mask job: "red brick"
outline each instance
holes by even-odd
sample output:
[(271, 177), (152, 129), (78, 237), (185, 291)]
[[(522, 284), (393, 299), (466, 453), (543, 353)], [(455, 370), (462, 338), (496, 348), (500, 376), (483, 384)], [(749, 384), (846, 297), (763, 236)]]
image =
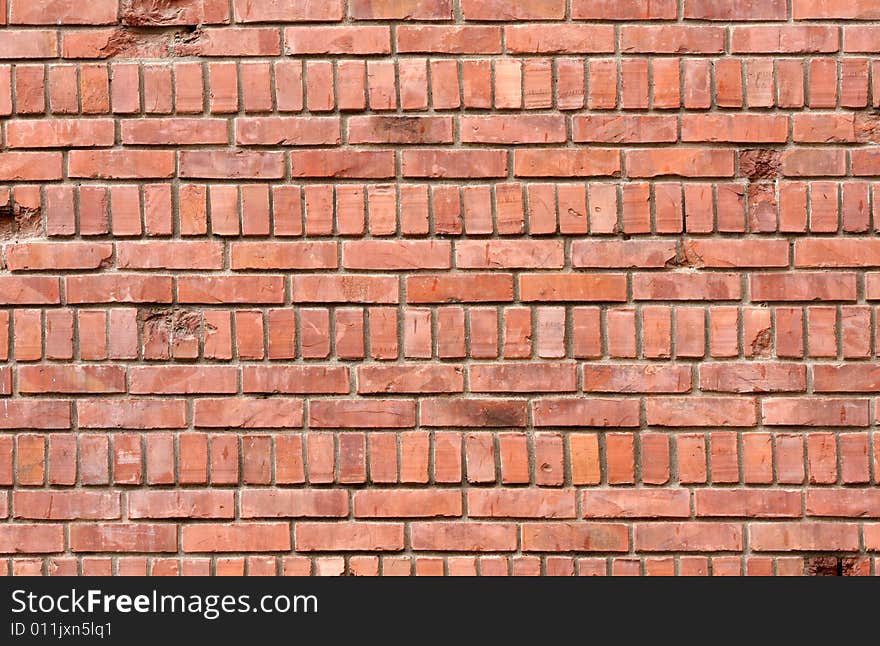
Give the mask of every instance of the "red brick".
[(646, 418), (649, 425), (678, 427), (676, 426), (740, 426), (744, 427), (753, 426), (757, 423), (756, 401), (752, 398), (701, 397), (697, 398), (667, 397), (669, 398), (654, 398), (646, 400)]
[(449, 522), (423, 521), (410, 524), (410, 543), (413, 550), (418, 551), (508, 552), (516, 550), (518, 541), (518, 529), (515, 523), (463, 522)]
[(147, 491), (133, 491), (128, 494), (128, 513), (130, 519), (155, 518), (234, 518), (234, 492), (217, 490), (155, 491)]
[(751, 393), (770, 392), (804, 392), (806, 388), (806, 366), (783, 363), (710, 363), (699, 366), (700, 389), (705, 391)]
[(741, 525), (711, 522), (660, 522), (648, 524), (636, 524), (635, 529), (635, 550), (650, 552), (654, 551), (699, 552), (728, 551), (740, 551), (743, 547), (743, 534)]
[(799, 491), (731, 489), (716, 490), (706, 489), (695, 491), (695, 507), (697, 517), (800, 517), (802, 513), (802, 497)]
[(83, 523), (70, 525), (70, 550), (76, 552), (177, 552), (177, 526), (173, 524), (116, 523)]
[(318, 523), (300, 522), (295, 524), (295, 547), (298, 552), (329, 551), (397, 551), (404, 549), (404, 525), (400, 523), (340, 522), (334, 523)]
[(392, 518), (415, 517), (454, 517), (462, 515), (462, 492), (450, 490), (423, 490), (419, 489), (407, 490), (395, 489), (393, 490), (367, 490), (354, 492), (353, 507), (354, 516), (358, 518)]
[(620, 524), (589, 522), (570, 522), (566, 523), (522, 523), (522, 551), (576, 552), (627, 552), (630, 546), (628, 526)]
[(27, 546), (27, 551), (34, 554), (45, 553), (63, 552), (65, 547), (64, 526), (59, 524), (4, 524), (0, 529), (0, 554), (20, 554), (22, 546)]
[(248, 489), (240, 492), (241, 518), (333, 517), (346, 517), (349, 510), (348, 498), (345, 492), (340, 490), (290, 490)]
[(582, 512), (585, 518), (645, 518), (690, 517), (690, 493), (684, 489), (671, 490), (649, 489), (617, 490), (619, 489), (597, 490), (582, 491)]
[(767, 398), (762, 401), (762, 417), (765, 425), (789, 426), (864, 426), (869, 425), (869, 401), (862, 399), (843, 399), (811, 397), (809, 398)]
[(783, 523), (757, 523), (749, 525), (749, 541), (751, 549), (758, 552), (767, 551), (783, 552), (790, 551), (857, 551), (859, 547), (859, 529), (856, 523), (801, 523), (785, 522)]
[(233, 524), (210, 523), (186, 525), (181, 528), (181, 543), (183, 551), (188, 552), (280, 552), (289, 551), (291, 547), (291, 532), (289, 523), (250, 523), (240, 522)]
[(534, 490), (509, 488), (511, 489), (470, 489), (467, 494), (468, 515), (472, 517), (496, 518), (574, 518), (576, 514), (576, 496), (573, 490)]

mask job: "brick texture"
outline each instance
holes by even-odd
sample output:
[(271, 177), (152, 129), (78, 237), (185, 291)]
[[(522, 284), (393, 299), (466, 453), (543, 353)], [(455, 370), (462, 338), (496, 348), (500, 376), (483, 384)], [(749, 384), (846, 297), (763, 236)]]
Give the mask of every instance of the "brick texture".
[(880, 337), (880, 3), (875, 0), (89, 0), (1, 0), (0, 16), (0, 574), (708, 575), (880, 574)]

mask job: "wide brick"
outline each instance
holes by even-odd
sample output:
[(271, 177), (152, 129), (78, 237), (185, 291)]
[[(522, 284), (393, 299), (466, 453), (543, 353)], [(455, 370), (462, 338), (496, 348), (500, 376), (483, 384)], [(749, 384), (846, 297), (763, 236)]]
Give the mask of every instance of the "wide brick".
[(588, 53), (609, 53), (614, 51), (615, 45), (614, 27), (607, 25), (567, 25), (556, 24), (552, 25), (512, 25), (506, 27), (505, 32), (508, 53), (519, 54)]
[(686, 240), (682, 248), (688, 265), (697, 268), (766, 267), (788, 267), (789, 243), (784, 240), (757, 240), (703, 239), (694, 238)]
[(424, 269), (448, 269), (451, 265), (451, 243), (447, 241), (427, 240), (354, 240), (342, 242), (342, 266), (347, 269), (386, 271), (400, 271)]
[(352, 18), (360, 20), (450, 20), (453, 16), (453, 5), (452, 0), (392, 0), (349, 0), (349, 14)]
[(276, 397), (259, 399), (242, 397), (233, 397), (222, 399), (199, 398), (194, 403), (194, 423), (196, 427), (215, 428), (297, 428), (302, 426), (304, 409), (302, 400)]
[(629, 530), (626, 525), (613, 523), (590, 522), (522, 523), (522, 550), (528, 552), (626, 552), (630, 549)]
[[(684, 6), (684, 18), (691, 19), (722, 21), (763, 21), (786, 20), (788, 16), (788, 0), (686, 0)], [(794, 18), (797, 19), (797, 9)]]
[(23, 242), (5, 246), (7, 268), (11, 271), (64, 270), (85, 270), (98, 269), (109, 263), (113, 254), (113, 247), (112, 243), (70, 242), (61, 243), (51, 242)]
[(581, 507), (584, 518), (645, 518), (690, 517), (690, 495), (687, 489), (655, 489), (641, 488), (629, 490), (618, 490), (614, 489), (602, 490), (594, 489), (581, 492)]
[(648, 552), (658, 551), (667, 552), (697, 552), (738, 551), (743, 549), (743, 533), (741, 525), (731, 523), (709, 522), (659, 522), (636, 524), (634, 533), (636, 550)]
[(10, 24), (37, 25), (87, 25), (110, 24), (116, 22), (118, 11), (118, 0), (97, 0), (86, 5), (76, 6), (62, 0), (10, 0), (9, 4), (10, 18)]
[[(61, 179), (63, 171), (62, 166), (63, 159), (60, 152), (17, 152), (0, 152), (0, 181), (8, 182), (56, 180)], [(79, 151), (71, 151), (71, 155)]]
[(762, 401), (762, 416), (764, 425), (781, 426), (869, 426), (869, 401), (865, 399), (846, 399), (811, 397), (801, 398), (767, 398)]
[(136, 395), (153, 394), (191, 394), (236, 393), (238, 388), (238, 368), (231, 366), (136, 366), (129, 370), (129, 392)]
[(60, 302), (59, 278), (37, 276), (0, 276), (0, 305), (41, 305), (56, 304)]
[(818, 364), (813, 366), (813, 388), (815, 392), (858, 392), (873, 393), (880, 392), (880, 364), (851, 363), (838, 365)]
[(291, 532), (289, 523), (251, 523), (239, 522), (234, 524), (212, 523), (186, 525), (181, 528), (181, 544), (184, 552), (285, 552), (291, 550)]
[(220, 270), (223, 265), (223, 244), (209, 241), (132, 242), (117, 242), (117, 255), (116, 264), (119, 269), (159, 269), (182, 270)]
[[(451, 144), (454, 139), (454, 125), (451, 117), (386, 116), (353, 116), (348, 119), (348, 142), (352, 144), (400, 144)], [(303, 145), (297, 141), (296, 145)]]
[(471, 392), (574, 392), (577, 387), (577, 368), (575, 363), (544, 363), (540, 364), (474, 364), (469, 367), (469, 383)]
[(880, 517), (880, 492), (862, 489), (826, 489), (815, 488), (806, 490), (806, 514), (812, 516), (851, 518), (870, 517)]
[(276, 0), (234, 0), (234, 9), (236, 22), (290, 22), (337, 21), (341, 20), (344, 14), (343, 0), (325, 0), (321, 2), (297, 2), (293, 3)]
[(576, 518), (576, 492), (571, 490), (523, 489), (506, 488), (508, 489), (470, 489), (467, 493), (467, 501), (468, 515), (472, 517), (521, 518)]
[(50, 120), (9, 120), (6, 125), (6, 142), (8, 148), (67, 148), (112, 146), (114, 142), (115, 128), (113, 119), (54, 119)]
[(396, 399), (392, 400), (375, 399), (363, 400), (328, 399), (328, 400), (312, 400), (309, 411), (309, 423), (312, 428), (384, 428), (406, 428), (415, 426), (415, 406), (413, 401)]
[(128, 494), (128, 513), (130, 519), (157, 518), (233, 518), (235, 513), (235, 495), (233, 491), (208, 490), (193, 490), (171, 491), (149, 490), (147, 491), (133, 491)]
[(58, 393), (75, 394), (120, 393), (126, 391), (126, 369), (120, 366), (82, 365), (23, 365), (17, 368), (19, 392), (32, 394), (45, 393)]
[(502, 28), (494, 26), (451, 25), (445, 26), (400, 25), (397, 30), (397, 52), (402, 53), (474, 54), (500, 54), (502, 50)]
[(656, 26), (652, 25), (626, 25), (621, 28), (620, 37), (620, 48), (623, 53), (647, 53), (688, 54), (692, 53), (717, 54), (724, 51), (726, 30), (720, 27), (673, 25)]
[(749, 525), (749, 543), (752, 550), (760, 552), (765, 551), (786, 552), (823, 551), (857, 551), (859, 547), (859, 526), (854, 523), (821, 523), (817, 522), (807, 523), (784, 522), (780, 523), (756, 523)]
[(363, 394), (404, 393), (461, 393), (464, 389), (464, 372), (462, 367), (449, 365), (423, 366), (360, 366), (357, 370), (358, 393)]
[(440, 303), (513, 301), (513, 277), (509, 274), (451, 274), (449, 275), (418, 275), (408, 276), (406, 280), (406, 298), (408, 303)]
[(639, 400), (604, 399), (590, 398), (561, 399), (543, 399), (535, 400), (532, 405), (535, 426), (586, 427), (637, 427), (639, 423)]
[(200, 145), (225, 144), (229, 142), (227, 121), (223, 119), (185, 118), (165, 118), (161, 119), (136, 119), (121, 121), (121, 139), (123, 144), (140, 145), (161, 145), (165, 146), (182, 145)]
[(306, 522), (297, 522), (295, 526), (295, 547), (298, 552), (329, 551), (398, 551), (404, 549), (404, 525), (399, 523), (339, 522), (334, 523)]
[(235, 119), (235, 142), (240, 145), (302, 146), (313, 145), (335, 145), (341, 142), (340, 122), (337, 118), (323, 117), (250, 117)]
[(280, 276), (262, 276), (181, 276), (177, 278), (177, 300), (182, 303), (281, 303), (284, 299), (284, 278)]
[(520, 298), (524, 301), (550, 301), (621, 302), (627, 299), (626, 275), (621, 274), (520, 274)]
[(680, 148), (674, 150), (664, 149), (644, 149), (628, 151), (626, 155), (626, 171), (630, 178), (652, 178), (662, 176), (701, 177), (732, 177), (734, 173), (735, 156), (733, 151), (718, 149)]
[(182, 400), (160, 399), (90, 399), (92, 400), (77, 400), (77, 413), (80, 428), (113, 429), (133, 429), (184, 428), (186, 424), (186, 402)]
[(23, 546), (26, 546), (27, 552), (33, 554), (63, 552), (65, 548), (64, 526), (59, 524), (4, 524), (0, 528), (0, 554), (21, 554)]
[(42, 520), (86, 520), (119, 519), (121, 515), (120, 494), (111, 492), (79, 490), (65, 491), (27, 491), (22, 490), (13, 492), (14, 518)]
[[(525, 427), (527, 423), (527, 405), (525, 401), (513, 400), (458, 398), (428, 398), (420, 400), (419, 422), (422, 427)], [(475, 379), (472, 371), (470, 379)]]
[(586, 392), (627, 393), (680, 393), (689, 392), (692, 386), (691, 369), (687, 366), (676, 366), (625, 364), (604, 365), (584, 364), (583, 369), (582, 389)]
[(633, 275), (633, 299), (638, 300), (679, 300), (683, 301), (694, 300), (720, 301), (729, 300), (738, 300), (741, 296), (741, 283), (739, 274), (723, 273), (706, 273), (678, 272), (661, 274), (653, 273), (641, 273)]
[(248, 242), (244, 241), (230, 243), (231, 269), (236, 270), (309, 270), (336, 269), (338, 265), (337, 254), (337, 243), (320, 241)]
[(0, 403), (0, 429), (70, 429), (71, 417), (71, 406), (69, 402), (50, 399), (42, 400), (18, 400), (2, 399)]
[(678, 120), (673, 116), (650, 115), (597, 115), (576, 116), (572, 119), (573, 141), (588, 143), (670, 143), (678, 140)]
[(788, 117), (776, 115), (718, 114), (687, 114), (682, 117), (682, 142), (709, 142), (732, 143), (738, 142), (757, 143), (785, 143), (788, 138)]
[(587, 149), (554, 149), (534, 148), (528, 149), (516, 150), (514, 154), (514, 174), (518, 177), (562, 177), (619, 176), (622, 168), (620, 154), (617, 150), (593, 148)]
[(131, 179), (154, 178), (171, 178), (175, 171), (174, 151), (132, 150), (71, 150), (68, 156), (68, 175), (73, 178), (102, 179)]
[(349, 377), (348, 368), (343, 366), (245, 366), (242, 370), (242, 388), (245, 393), (288, 394), (343, 394), (349, 392)]
[(447, 522), (423, 521), (410, 524), (410, 541), (412, 549), (418, 551), (486, 552), (508, 552), (517, 550), (518, 536), (518, 528), (515, 523), (461, 522)]
[(833, 53), (838, 51), (840, 45), (837, 27), (823, 25), (776, 25), (772, 26), (750, 26), (734, 27), (731, 31), (731, 51), (736, 54), (753, 53), (767, 54), (772, 53), (790, 54), (823, 53)]
[(458, 150), (426, 149), (424, 150), (404, 150), (402, 154), (402, 166), (403, 176), (409, 178), (432, 178), (455, 179), (480, 178), (499, 178), (508, 176), (508, 156), (506, 151), (481, 149), (477, 150)]
[(187, 150), (178, 152), (178, 174), (182, 178), (225, 179), (281, 179), (284, 175), (285, 162), (283, 153), (275, 151), (263, 151)]
[(462, 515), (462, 493), (456, 490), (404, 489), (392, 490), (366, 490), (354, 492), (353, 507), (354, 516), (360, 518), (444, 517), (456, 517)]
[(340, 276), (305, 275), (292, 277), (293, 302), (383, 303), (396, 303), (398, 299), (398, 282), (396, 278), (381, 276)]
[(349, 511), (348, 496), (344, 490), (303, 490), (247, 489), (240, 492), (241, 518), (331, 517), (346, 517)]
[(646, 419), (648, 424), (654, 426), (681, 427), (713, 427), (720, 426), (743, 427), (755, 426), (757, 422), (756, 402), (754, 398), (743, 398), (707, 397), (690, 398), (680, 397), (652, 398), (646, 400)]
[(857, 301), (857, 276), (852, 273), (836, 273), (798, 272), (794, 273), (755, 274), (750, 277), (751, 298), (754, 301)]
[(73, 276), (66, 277), (65, 284), (68, 304), (108, 303), (170, 303), (172, 299), (172, 278), (168, 276), (151, 276), (136, 274), (113, 273), (109, 274)]
[(828, 19), (849, 20), (869, 20), (880, 19), (880, 4), (875, 0), (851, 0), (847, 2), (828, 2), (824, 0), (792, 0), (793, 17), (796, 20)]
[(300, 27), (289, 27), (284, 30), (284, 44), (286, 53), (293, 55), (312, 55), (316, 54), (349, 55), (389, 54), (391, 50), (391, 36), (388, 26), (314, 26)]
[(795, 241), (794, 251), (795, 267), (820, 268), (851, 267), (880, 267), (880, 240), (872, 239), (843, 239), (821, 238), (809, 238)]
[(306, 178), (358, 178), (371, 179), (390, 178), (395, 175), (395, 155), (393, 151), (361, 151), (315, 149), (311, 150), (295, 150), (290, 153), (292, 176)]
[(701, 489), (695, 491), (695, 508), (697, 517), (753, 517), (757, 518), (798, 517), (802, 516), (802, 496), (801, 491), (733, 489)]
[(778, 392), (804, 392), (806, 388), (806, 366), (788, 363), (728, 363), (707, 363), (699, 366), (699, 380), (700, 390), (707, 391), (747, 393)]
[(177, 551), (177, 526), (173, 524), (123, 523), (78, 523), (70, 526), (70, 549), (74, 552), (152, 552), (157, 553)]
[(12, 29), (5, 28), (0, 36), (0, 59), (28, 59), (53, 58), (58, 55), (58, 36), (55, 30)]

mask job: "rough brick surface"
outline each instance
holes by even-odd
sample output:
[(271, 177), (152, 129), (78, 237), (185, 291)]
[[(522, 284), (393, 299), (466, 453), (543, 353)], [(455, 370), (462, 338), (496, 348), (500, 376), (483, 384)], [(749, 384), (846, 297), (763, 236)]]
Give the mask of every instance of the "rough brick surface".
[(862, 0), (93, 0), (0, 0), (0, 574), (497, 574), (596, 575), (880, 574), (880, 363), (880, 1)]

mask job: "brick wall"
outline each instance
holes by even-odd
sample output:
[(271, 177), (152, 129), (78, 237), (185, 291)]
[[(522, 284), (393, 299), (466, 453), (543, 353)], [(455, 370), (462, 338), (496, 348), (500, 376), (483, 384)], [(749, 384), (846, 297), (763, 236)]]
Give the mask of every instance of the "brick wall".
[(880, 0), (234, 0), (0, 0), (0, 246), (0, 572), (16, 574), (862, 574), (880, 571), (880, 429), (877, 309), (880, 287)]

